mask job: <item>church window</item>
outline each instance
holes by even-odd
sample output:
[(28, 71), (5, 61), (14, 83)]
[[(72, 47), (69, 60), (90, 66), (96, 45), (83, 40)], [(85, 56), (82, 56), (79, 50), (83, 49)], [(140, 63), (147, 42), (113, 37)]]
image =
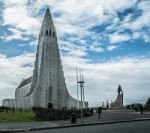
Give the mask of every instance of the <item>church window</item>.
[(49, 33), (51, 37), (52, 32), (51, 34), (51, 28)]
[(47, 29), (45, 34), (48, 35), (48, 31)]
[(48, 92), (48, 100), (51, 101), (52, 101), (52, 86), (50, 86)]
[(53, 32), (53, 36), (55, 36), (55, 32)]

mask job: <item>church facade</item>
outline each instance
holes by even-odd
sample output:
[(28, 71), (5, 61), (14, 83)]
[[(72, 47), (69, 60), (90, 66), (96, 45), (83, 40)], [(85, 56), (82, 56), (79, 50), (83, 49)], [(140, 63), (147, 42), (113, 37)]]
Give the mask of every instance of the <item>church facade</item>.
[[(4, 99), (2, 103), (2, 105), (8, 107), (18, 109), (30, 109), (33, 107), (54, 108), (62, 109), (63, 108), (80, 108), (81, 106), (81, 101), (78, 101), (72, 97), (70, 95), (68, 92), (65, 81), (64, 73), (62, 68), (60, 56), (58, 46), (56, 32), (55, 28), (49, 8), (47, 8), (42, 25), (39, 35), (37, 50), (35, 63), (34, 64), (33, 76), (30, 77), (21, 81), (20, 85), (16, 88), (15, 95), (15, 99)], [(84, 107), (87, 108), (88, 106), (88, 102), (84, 102)], [(79, 107), (76, 106), (79, 105)]]

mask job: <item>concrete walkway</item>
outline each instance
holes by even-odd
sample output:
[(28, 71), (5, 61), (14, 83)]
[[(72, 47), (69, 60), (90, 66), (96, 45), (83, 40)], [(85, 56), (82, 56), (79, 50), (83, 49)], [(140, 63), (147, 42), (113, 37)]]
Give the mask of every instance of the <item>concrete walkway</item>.
[(83, 118), (83, 123), (82, 123), (80, 118), (77, 118), (77, 120), (76, 124), (71, 124), (71, 120), (70, 119), (68, 120), (48, 121), (42, 122), (13, 122), (9, 123), (5, 122), (6, 123), (0, 123), (0, 132), (13, 132), (22, 131), (39, 130), (43, 129), (58, 128), (62, 128), (67, 127), (88, 125), (99, 124), (104, 124), (120, 122), (138, 121), (145, 120), (150, 120), (150, 112), (145, 112), (142, 114), (140, 114), (140, 112), (129, 111), (123, 110), (119, 111), (109, 110), (104, 110), (102, 113), (101, 117), (102, 118), (98, 119), (98, 114), (96, 113), (95, 112), (92, 116), (86, 117)]

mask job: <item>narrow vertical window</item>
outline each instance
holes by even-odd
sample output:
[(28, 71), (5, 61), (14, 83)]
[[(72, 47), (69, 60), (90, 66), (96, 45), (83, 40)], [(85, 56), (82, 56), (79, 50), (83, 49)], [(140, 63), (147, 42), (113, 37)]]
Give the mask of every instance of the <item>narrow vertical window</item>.
[(52, 86), (50, 86), (48, 90), (48, 100), (51, 101), (52, 101)]
[(55, 32), (53, 32), (53, 36), (55, 36)]
[(51, 30), (51, 28), (49, 33), (50, 37), (52, 35)]
[(48, 35), (48, 31), (47, 29), (45, 35)]

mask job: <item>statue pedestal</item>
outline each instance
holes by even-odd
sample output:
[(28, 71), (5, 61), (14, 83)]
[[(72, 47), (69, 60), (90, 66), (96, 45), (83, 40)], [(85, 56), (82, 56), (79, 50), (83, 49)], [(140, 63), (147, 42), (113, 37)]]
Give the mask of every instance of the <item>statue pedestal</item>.
[(123, 104), (123, 94), (119, 94), (118, 93), (117, 98), (114, 102), (110, 104), (110, 109), (125, 109), (125, 108)]

